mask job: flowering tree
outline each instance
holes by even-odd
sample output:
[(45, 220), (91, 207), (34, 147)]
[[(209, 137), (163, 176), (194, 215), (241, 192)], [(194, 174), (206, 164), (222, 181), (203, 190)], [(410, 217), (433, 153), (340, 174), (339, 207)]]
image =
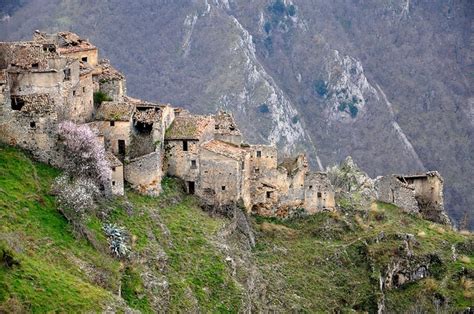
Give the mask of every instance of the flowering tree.
[(58, 134), (64, 145), (65, 149), (65, 155), (66, 161), (64, 166), (69, 175), (76, 178), (89, 178), (93, 180), (99, 185), (107, 187), (111, 179), (111, 170), (107, 161), (104, 148), (96, 138), (96, 136), (89, 126), (85, 125), (78, 125), (70, 121), (66, 121), (59, 124), (58, 130)]

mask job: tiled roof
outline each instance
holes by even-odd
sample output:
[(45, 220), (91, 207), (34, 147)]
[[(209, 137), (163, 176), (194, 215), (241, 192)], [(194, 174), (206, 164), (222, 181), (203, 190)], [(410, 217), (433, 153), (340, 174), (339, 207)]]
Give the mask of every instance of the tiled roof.
[(239, 160), (243, 158), (243, 157), (246, 152), (246, 150), (235, 145), (217, 140), (211, 140), (211, 141), (204, 143), (201, 147), (205, 149), (214, 153), (222, 155), (226, 157)]
[(104, 101), (97, 110), (96, 115), (96, 120), (117, 121), (129, 121), (134, 111), (134, 107), (132, 104), (125, 102), (108, 101)]
[(60, 53), (69, 53), (88, 50), (96, 49), (97, 48), (87, 40), (80, 37), (76, 34), (71, 32), (57, 32), (57, 37), (59, 49), (58, 49)]
[(166, 132), (165, 139), (170, 140), (189, 139), (193, 139), (198, 140), (202, 135), (212, 120), (209, 116), (188, 115), (190, 116), (180, 116), (176, 117), (172, 124)]
[(112, 66), (111, 66), (109, 61), (105, 59), (102, 59), (96, 68), (96, 71), (99, 82), (104, 82), (114, 80), (122, 80), (124, 79), (124, 75)]

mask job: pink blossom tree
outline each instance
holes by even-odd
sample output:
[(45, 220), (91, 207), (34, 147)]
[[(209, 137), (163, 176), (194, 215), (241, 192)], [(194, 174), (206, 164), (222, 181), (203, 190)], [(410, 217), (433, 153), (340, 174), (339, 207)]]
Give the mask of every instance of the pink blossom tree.
[(66, 171), (71, 177), (80, 178), (88, 178), (94, 180), (98, 185), (107, 188), (111, 179), (111, 170), (107, 160), (104, 148), (97, 139), (95, 134), (90, 127), (84, 124), (78, 125), (70, 121), (64, 121), (58, 125), (58, 135), (64, 146), (65, 150), (65, 163), (64, 167)]

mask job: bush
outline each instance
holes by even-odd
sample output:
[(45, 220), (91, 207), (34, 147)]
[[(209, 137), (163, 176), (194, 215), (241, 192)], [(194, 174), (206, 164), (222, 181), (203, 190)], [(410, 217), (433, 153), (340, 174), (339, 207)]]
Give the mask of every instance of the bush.
[(292, 123), (295, 124), (299, 122), (299, 117), (296, 115), (292, 117)]
[(262, 113), (269, 113), (270, 111), (268, 105), (267, 106), (264, 102), (264, 104), (261, 104), (258, 108), (259, 112)]
[(319, 96), (323, 97), (327, 95), (328, 93), (328, 85), (324, 80), (318, 79), (320, 80), (316, 80), (313, 85), (314, 89), (314, 90)]
[(284, 0), (276, 0), (274, 3), (269, 6), (268, 5), (268, 9), (272, 14), (280, 16), (284, 15), (286, 12), (286, 7), (283, 1)]
[(94, 100), (94, 104), (99, 105), (104, 101), (112, 101), (112, 98), (105, 93), (101, 91), (96, 91), (98, 92), (94, 92), (93, 97)]
[(356, 117), (358, 113), (358, 109), (355, 105), (351, 103), (350, 105), (349, 103), (349, 109), (351, 117), (354, 118)]
[(116, 256), (120, 258), (128, 256), (129, 250), (127, 243), (128, 238), (127, 233), (124, 228), (118, 226), (114, 224), (104, 224), (103, 229), (108, 238), (109, 246), (112, 253)]
[(290, 5), (287, 9), (287, 14), (290, 16), (295, 16), (296, 14), (296, 7), (294, 5)]
[(270, 33), (271, 29), (271, 23), (267, 21), (266, 23), (265, 21), (264, 27), (264, 31), (268, 34)]

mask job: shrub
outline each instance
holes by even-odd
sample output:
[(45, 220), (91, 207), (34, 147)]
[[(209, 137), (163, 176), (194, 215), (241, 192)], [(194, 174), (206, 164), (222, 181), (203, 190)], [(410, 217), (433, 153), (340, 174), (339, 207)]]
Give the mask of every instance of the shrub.
[(318, 79), (320, 80), (316, 80), (313, 85), (314, 89), (314, 90), (319, 96), (323, 97), (327, 95), (328, 93), (328, 85), (324, 80)]
[(292, 117), (292, 123), (295, 124), (299, 122), (299, 117), (296, 115)]
[(272, 38), (268, 36), (264, 40), (264, 46), (269, 53), (271, 54), (273, 51), (273, 45)]
[(271, 23), (267, 21), (266, 23), (265, 21), (264, 27), (264, 31), (268, 34), (270, 33), (271, 29)]
[(268, 105), (267, 105), (265, 103), (261, 104), (258, 108), (259, 112), (262, 113), (269, 113), (270, 111)]
[(291, 6), (288, 6), (287, 10), (287, 14), (290, 16), (295, 16), (296, 14), (296, 7), (293, 5), (289, 5)]
[(125, 229), (114, 224), (106, 224), (102, 227), (105, 233), (108, 238), (109, 246), (112, 253), (116, 256), (120, 258), (128, 256), (129, 250), (127, 243), (128, 238), (127, 233)]
[(284, 15), (286, 12), (286, 7), (283, 1), (284, 0), (276, 0), (274, 3), (269, 6), (268, 5), (268, 9), (272, 14), (280, 16)]
[(112, 101), (112, 98), (105, 93), (101, 91), (96, 91), (98, 92), (94, 92), (93, 97), (94, 100), (94, 104), (99, 105), (104, 101)]
[(64, 168), (69, 175), (74, 178), (89, 178), (96, 182), (98, 186), (107, 187), (111, 179), (111, 170), (107, 161), (104, 148), (97, 139), (93, 131), (86, 125), (78, 125), (69, 121), (61, 122), (58, 128), (58, 134), (64, 146), (65, 152), (65, 163)]
[(349, 109), (351, 117), (354, 118), (356, 117), (358, 113), (358, 109), (355, 105), (351, 103), (350, 105), (349, 103)]

